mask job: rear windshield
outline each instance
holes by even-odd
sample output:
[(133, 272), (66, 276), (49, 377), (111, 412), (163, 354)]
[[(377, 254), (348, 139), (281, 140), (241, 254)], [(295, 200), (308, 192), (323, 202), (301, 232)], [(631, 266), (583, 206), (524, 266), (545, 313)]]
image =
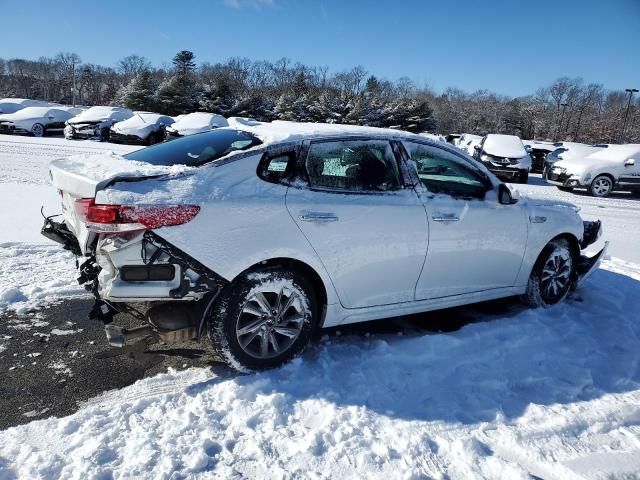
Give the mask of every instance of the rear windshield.
[(129, 153), (124, 158), (145, 162), (150, 164), (167, 166), (178, 165), (196, 166), (216, 160), (227, 155), (231, 152), (245, 150), (262, 143), (258, 138), (246, 132), (229, 129), (217, 129), (212, 131), (183, 137)]

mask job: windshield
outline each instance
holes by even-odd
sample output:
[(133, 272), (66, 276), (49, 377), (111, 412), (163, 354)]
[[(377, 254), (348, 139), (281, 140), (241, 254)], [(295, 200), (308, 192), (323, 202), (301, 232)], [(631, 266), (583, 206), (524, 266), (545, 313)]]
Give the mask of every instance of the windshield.
[(246, 132), (229, 129), (217, 129), (212, 131), (188, 136), (132, 152), (123, 157), (127, 159), (140, 161), (155, 165), (162, 165), (166, 166), (179, 165), (196, 166), (216, 160), (225, 156), (234, 151), (245, 150), (262, 143), (258, 138)]

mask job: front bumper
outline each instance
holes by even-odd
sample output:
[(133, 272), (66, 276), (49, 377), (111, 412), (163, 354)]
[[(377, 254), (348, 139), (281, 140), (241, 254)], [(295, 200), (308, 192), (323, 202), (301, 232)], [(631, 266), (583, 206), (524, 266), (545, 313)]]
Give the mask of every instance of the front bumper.
[(575, 188), (584, 186), (578, 177), (569, 173), (555, 170), (552, 166), (546, 170), (546, 174), (544, 177), (547, 183), (560, 187)]
[(115, 132), (112, 130), (110, 130), (109, 137), (110, 142), (114, 143), (131, 144), (145, 144), (146, 139), (140, 137), (136, 135), (130, 134), (126, 134)]
[(17, 127), (12, 123), (2, 123), (4, 124), (0, 124), (0, 134), (25, 134), (29, 133), (29, 131), (23, 128)]
[(521, 175), (528, 170), (518, 167), (520, 166), (514, 166), (512, 167), (504, 165), (497, 165), (492, 162), (484, 162), (483, 160), (482, 164), (501, 180), (509, 182), (518, 181)]
[(606, 254), (608, 247), (609, 243), (610, 242), (606, 241), (603, 248), (596, 254), (592, 257), (588, 257), (585, 255), (581, 256), (577, 266), (577, 279), (576, 284), (580, 284), (582, 282), (594, 273), (599, 267)]

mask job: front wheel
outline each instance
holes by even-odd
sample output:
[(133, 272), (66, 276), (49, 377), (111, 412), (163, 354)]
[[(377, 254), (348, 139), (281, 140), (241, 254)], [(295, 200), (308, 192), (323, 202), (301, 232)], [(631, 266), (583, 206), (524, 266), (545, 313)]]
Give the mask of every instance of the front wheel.
[(592, 196), (599, 197), (605, 197), (609, 195), (613, 189), (613, 181), (609, 176), (605, 175), (598, 175), (592, 182), (589, 188), (589, 191)]
[(519, 174), (518, 181), (518, 183), (522, 184), (526, 184), (528, 183), (528, 179), (529, 173), (527, 170), (521, 170)]
[(264, 270), (244, 274), (225, 289), (218, 300), (209, 319), (209, 335), (215, 349), (229, 365), (241, 371), (266, 369), (279, 366), (300, 353), (309, 342), (318, 322), (319, 306), (312, 286), (302, 275), (294, 271), (280, 270)]
[(522, 297), (523, 302), (532, 307), (547, 307), (558, 303), (566, 297), (572, 286), (574, 281), (575, 264), (569, 243), (566, 239), (557, 239), (550, 242), (544, 249), (538, 258), (531, 273), (528, 283), (526, 292)]
[(39, 123), (35, 123), (32, 127), (31, 130), (31, 134), (35, 137), (43, 137), (45, 133), (45, 129), (43, 125)]

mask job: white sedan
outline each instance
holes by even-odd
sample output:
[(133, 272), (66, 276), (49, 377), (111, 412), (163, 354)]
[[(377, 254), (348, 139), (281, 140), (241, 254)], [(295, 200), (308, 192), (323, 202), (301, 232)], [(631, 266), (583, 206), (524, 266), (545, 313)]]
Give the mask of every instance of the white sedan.
[(176, 122), (172, 117), (149, 112), (134, 112), (134, 115), (126, 120), (116, 123), (111, 127), (109, 135), (109, 140), (114, 143), (138, 144), (150, 145), (164, 141), (166, 133), (165, 128)]
[(108, 141), (111, 126), (118, 122), (123, 121), (133, 116), (133, 112), (127, 108), (106, 106), (95, 106), (81, 112), (80, 114), (68, 120), (64, 132), (65, 138), (69, 140), (78, 138), (87, 139), (97, 139), (101, 141)]
[[(105, 321), (109, 343), (120, 346), (151, 335), (167, 343), (208, 338), (222, 357), (237, 369), (257, 369), (275, 367), (300, 352), (317, 328), (415, 313), (517, 295), (531, 306), (549, 306), (561, 301), (577, 283), (597, 267), (605, 249), (590, 257), (583, 251), (600, 237), (600, 222), (584, 222), (570, 203), (520, 197), (481, 165), (456, 148), (420, 136), (391, 130), (350, 126), (233, 120), (234, 128), (222, 128), (150, 147), (119, 157), (73, 157), (52, 162), (50, 171), (54, 186), (62, 192), (64, 224), (47, 219), (42, 233), (84, 258), (79, 274), (97, 296), (93, 316)], [(129, 331), (111, 322), (114, 312), (128, 312), (145, 324)], [(144, 314), (131, 306), (147, 301), (152, 305)]]
[(44, 101), (27, 99), (17, 98), (4, 98), (0, 100), (0, 114), (11, 114), (28, 107), (41, 106), (52, 106), (49, 102)]
[(19, 134), (30, 134), (37, 137), (41, 137), (48, 133), (62, 133), (65, 126), (65, 122), (81, 111), (79, 108), (67, 107), (60, 106), (52, 107), (47, 106), (45, 107), (27, 107), (19, 110), (11, 114), (0, 115), (0, 133)]

